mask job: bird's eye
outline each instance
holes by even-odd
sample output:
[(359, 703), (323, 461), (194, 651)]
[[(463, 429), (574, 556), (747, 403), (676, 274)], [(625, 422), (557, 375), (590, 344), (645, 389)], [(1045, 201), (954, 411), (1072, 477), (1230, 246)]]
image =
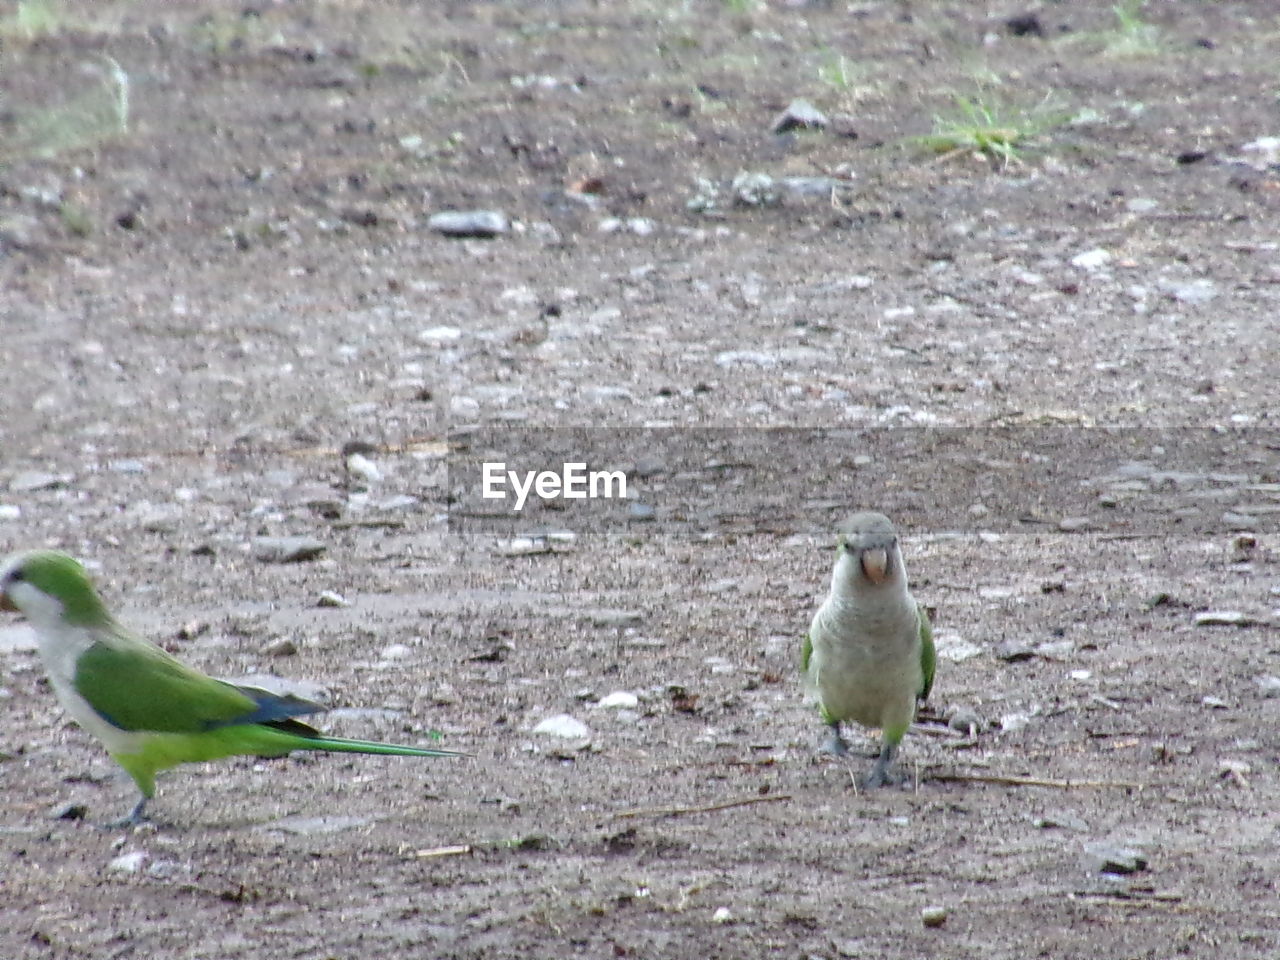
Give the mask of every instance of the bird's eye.
[(6, 581), (11, 583), (22, 581), (26, 579), (24, 571), (20, 569), (15, 569), (8, 574)]

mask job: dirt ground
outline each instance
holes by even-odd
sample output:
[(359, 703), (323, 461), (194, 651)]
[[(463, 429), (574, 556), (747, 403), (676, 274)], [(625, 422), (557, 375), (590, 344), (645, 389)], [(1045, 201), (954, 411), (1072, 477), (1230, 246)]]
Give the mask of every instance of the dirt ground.
[[(470, 761), (313, 755), (192, 765), (161, 776), (153, 826), (101, 829), (133, 802), (132, 785), (55, 704), (24, 624), (1, 622), (0, 957), (346, 958), (369, 957), (1275, 957), (1280, 955), (1280, 685), (1277, 407), (1280, 173), (1257, 141), (1280, 134), (1280, 13), (1273, 2), (1159, 2), (1119, 19), (1110, 2), (474, 3), (45, 1), (4, 7), (0, 118), (0, 551), (50, 544), (82, 556), (123, 620), (215, 676), (279, 675), (335, 705), (322, 724), (336, 734), (465, 749)], [(526, 527), (466, 529), (446, 455), (450, 435), (466, 428), (609, 427), (645, 466), (645, 427), (737, 431), (777, 426), (850, 430), (829, 470), (807, 470), (785, 443), (753, 463), (712, 465), (701, 495), (730, 511), (744, 489), (761, 496), (727, 522), (680, 528), (661, 516), (603, 532), (575, 530), (574, 506), (536, 517), (578, 537), (518, 539)], [(942, 656), (930, 717), (970, 710), (983, 724), (970, 738), (927, 718), (903, 745), (904, 789), (855, 791), (873, 741), (847, 764), (814, 758), (821, 727), (795, 673), (799, 638), (830, 576), (828, 518), (879, 505), (900, 519), (915, 593), (936, 610)], [(1036, 465), (1044, 429), (1095, 452), (1104, 489), (1044, 482), (1032, 506), (954, 483), (961, 463)], [(985, 143), (1030, 140), (995, 158), (922, 140), (963, 107), (995, 111)], [(963, 457), (867, 456), (858, 437), (957, 428)], [(426, 224), (433, 212), (501, 210), (512, 228), (491, 240), (447, 238)], [(254, 557), (255, 537), (315, 536), (328, 548), (311, 562), (269, 565)], [(825, 130), (770, 130), (795, 97), (827, 114)], [(1235, 436), (1229, 452), (1188, 462), (1171, 437)], [(587, 740), (560, 740), (532, 728), (561, 713), (587, 724)], [(1143, 523), (1117, 527), (1106, 511), (1129, 495), (1147, 497)], [(1118, 846), (1139, 853), (1136, 873), (1104, 873), (1100, 854)], [(341, 450), (358, 441), (380, 476), (347, 469)], [(646, 462), (655, 507), (667, 462)], [(618, 690), (636, 695), (634, 707), (598, 705)], [(1142, 456), (1110, 446), (1115, 425)]]

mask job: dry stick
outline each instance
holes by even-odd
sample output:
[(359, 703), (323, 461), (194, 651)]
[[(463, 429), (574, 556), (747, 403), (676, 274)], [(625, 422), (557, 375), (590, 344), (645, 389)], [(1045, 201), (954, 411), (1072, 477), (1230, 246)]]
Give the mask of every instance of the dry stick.
[(755, 804), (791, 800), (791, 795), (782, 794), (751, 797), (706, 806), (659, 808), (643, 808), (623, 811), (613, 814), (614, 819), (648, 816), (673, 816), (720, 811)]
[(987, 783), (1010, 786), (1039, 786), (1063, 789), (1084, 788), (1109, 788), (1142, 789), (1149, 785), (1129, 782), (1086, 780), (1065, 780), (986, 774), (974, 774), (937, 772), (927, 774), (924, 779), (948, 782), (964, 782)]
[(412, 851), (408, 856), (418, 859), (427, 859), (451, 856), (467, 855), (473, 852), (472, 846), (468, 844), (460, 844)]

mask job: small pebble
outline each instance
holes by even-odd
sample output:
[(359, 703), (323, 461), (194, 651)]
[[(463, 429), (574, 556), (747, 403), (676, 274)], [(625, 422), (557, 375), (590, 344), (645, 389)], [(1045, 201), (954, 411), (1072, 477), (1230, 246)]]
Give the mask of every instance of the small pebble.
[(63, 488), (69, 485), (73, 480), (73, 476), (69, 474), (56, 474), (38, 471), (24, 471), (14, 476), (9, 483), (9, 490), (16, 493), (28, 493)]
[(569, 739), (585, 739), (590, 737), (591, 731), (585, 724), (568, 714), (561, 714), (544, 719), (533, 728), (533, 733)]
[(263, 563), (290, 563), (307, 561), (316, 558), (327, 549), (324, 543), (312, 537), (296, 536), (292, 537), (257, 537), (253, 542), (253, 557)]
[(298, 654), (298, 648), (295, 642), (288, 638), (280, 638), (266, 645), (262, 648), (261, 653), (266, 656), (279, 657), (292, 656)]
[(1036, 654), (1035, 648), (1021, 640), (1007, 640), (997, 645), (994, 652), (998, 659), (1011, 663), (1024, 661), (1032, 659)]
[(1256, 682), (1263, 696), (1269, 698), (1280, 697), (1280, 677), (1272, 675), (1266, 675), (1256, 678)]
[(360, 453), (352, 453), (346, 459), (345, 463), (348, 473), (352, 476), (369, 484), (375, 484), (381, 481), (382, 475), (376, 464), (371, 459)]
[(1056, 828), (1067, 829), (1079, 832), (1084, 832), (1088, 830), (1088, 825), (1085, 820), (1073, 814), (1062, 811), (1056, 811), (1037, 818), (1032, 821), (1034, 826), (1040, 829), (1051, 829)]
[(602, 698), (597, 702), (596, 707), (611, 709), (633, 709), (639, 705), (639, 698), (634, 694), (627, 691), (613, 691)]
[(1248, 762), (1240, 760), (1226, 759), (1219, 762), (1219, 771), (1222, 776), (1233, 776), (1241, 778), (1246, 777), (1252, 773), (1252, 767)]
[(656, 511), (652, 506), (639, 502), (633, 501), (628, 504), (628, 517), (631, 521), (640, 522), (653, 521), (656, 516)]
[(804, 129), (817, 130), (825, 128), (828, 124), (828, 118), (808, 101), (804, 99), (796, 99), (776, 118), (771, 128), (773, 133), (779, 134), (796, 129)]
[(1127, 847), (1104, 843), (1088, 845), (1086, 852), (1092, 872), (1125, 875), (1145, 870), (1148, 863), (1146, 856), (1140, 851)]
[(943, 926), (947, 920), (948, 914), (946, 909), (940, 906), (927, 906), (921, 910), (921, 920), (924, 926), (928, 928), (937, 928)]
[(1103, 249), (1098, 248), (1080, 253), (1071, 259), (1071, 264), (1079, 269), (1088, 270), (1096, 270), (1110, 262), (1113, 258), (1111, 253)]
[(448, 211), (435, 214), (428, 218), (427, 227), (448, 237), (465, 238), (492, 238), (508, 232), (510, 225), (507, 216), (499, 211)]
[(723, 924), (731, 923), (734, 919), (731, 911), (726, 907), (722, 906), (717, 908), (712, 915), (712, 921), (716, 923)]
[(642, 623), (644, 619), (643, 611), (625, 610), (600, 609), (589, 613), (587, 617), (592, 625), (598, 627), (623, 627), (636, 626)]
[(82, 803), (70, 802), (57, 805), (49, 811), (49, 818), (60, 820), (84, 820), (88, 814), (88, 806)]
[(328, 608), (342, 608), (350, 606), (350, 602), (344, 598), (341, 594), (333, 591), (324, 591), (319, 596), (317, 602), (317, 607)]
[(108, 871), (123, 873), (136, 873), (140, 871), (148, 856), (144, 851), (135, 851), (117, 857), (110, 861), (107, 867)]
[(972, 736), (985, 727), (984, 722), (977, 712), (968, 707), (960, 706), (948, 710), (948, 727), (968, 736)]
[(1254, 622), (1251, 618), (1239, 611), (1204, 611), (1195, 615), (1194, 622), (1196, 626), (1248, 626)]

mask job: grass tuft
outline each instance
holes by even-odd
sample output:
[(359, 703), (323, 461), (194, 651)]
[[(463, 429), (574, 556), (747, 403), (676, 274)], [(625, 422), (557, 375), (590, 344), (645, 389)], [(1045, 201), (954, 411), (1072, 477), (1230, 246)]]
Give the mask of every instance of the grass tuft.
[(1048, 94), (1040, 103), (1030, 109), (1005, 105), (989, 99), (955, 95), (955, 110), (945, 114), (935, 114), (933, 133), (915, 139), (924, 147), (945, 157), (970, 151), (1000, 162), (1002, 168), (1021, 161), (1020, 151), (1026, 149), (1034, 139), (1069, 120), (1071, 116), (1054, 103), (1052, 94)]

